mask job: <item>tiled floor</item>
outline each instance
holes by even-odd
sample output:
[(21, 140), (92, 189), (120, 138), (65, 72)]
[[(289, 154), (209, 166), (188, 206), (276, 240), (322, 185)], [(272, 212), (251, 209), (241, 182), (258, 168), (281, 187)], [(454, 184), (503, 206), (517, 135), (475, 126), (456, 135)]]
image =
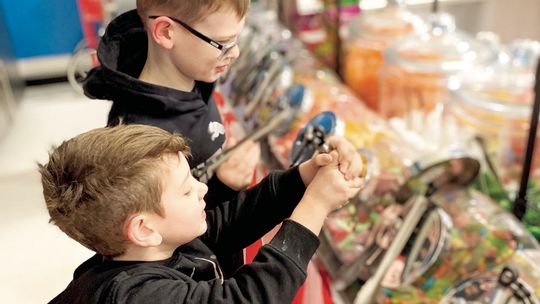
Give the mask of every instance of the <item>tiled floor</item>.
[(74, 268), (93, 253), (66, 236), (55, 226), (48, 223), (49, 219), (41, 193), (42, 189), (36, 167), (36, 162), (44, 162), (47, 158), (47, 152), (51, 146), (82, 132), (97, 127), (104, 126), (110, 103), (103, 101), (93, 101), (77, 94), (66, 83), (26, 88), (23, 99), (18, 107), (14, 122), (4, 138), (0, 142), (0, 245), (0, 260), (2, 264), (0, 274), (0, 293), (3, 303), (45, 303), (65, 288), (71, 278)]

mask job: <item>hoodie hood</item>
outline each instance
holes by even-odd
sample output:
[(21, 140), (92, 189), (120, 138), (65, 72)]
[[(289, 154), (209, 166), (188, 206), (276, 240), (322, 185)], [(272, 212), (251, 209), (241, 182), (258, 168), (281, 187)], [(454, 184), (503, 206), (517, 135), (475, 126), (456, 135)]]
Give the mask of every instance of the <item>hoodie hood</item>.
[(93, 99), (103, 99), (110, 100), (116, 103), (121, 103), (122, 108), (128, 107), (131, 112), (162, 115), (171, 112), (174, 116), (178, 113), (197, 111), (207, 103), (213, 90), (213, 84), (200, 82), (196, 83), (195, 91), (186, 92), (141, 81), (138, 78), (145, 64), (147, 58), (148, 44), (147, 34), (143, 24), (136, 10), (131, 10), (114, 19), (108, 26), (105, 33), (100, 42), (97, 54), (100, 65), (90, 71), (83, 83), (85, 95)]

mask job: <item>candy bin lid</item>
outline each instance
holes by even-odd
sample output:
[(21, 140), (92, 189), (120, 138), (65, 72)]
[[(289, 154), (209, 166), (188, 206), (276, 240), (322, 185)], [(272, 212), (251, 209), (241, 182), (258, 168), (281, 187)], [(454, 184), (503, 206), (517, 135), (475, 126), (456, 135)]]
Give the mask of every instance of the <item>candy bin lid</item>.
[(535, 76), (536, 63), (540, 55), (540, 42), (531, 40), (517, 40), (510, 44), (506, 51), (501, 51), (496, 64), (492, 65), (477, 66), (467, 73), (459, 73), (457, 85), (451, 91), (457, 96), (456, 101), (491, 112), (500, 113), (509, 118), (526, 118), (530, 116)]
[(354, 41), (354, 37), (361, 37), (365, 39), (379, 41), (393, 41), (398, 37), (402, 37), (423, 31), (425, 27), (423, 20), (418, 16), (407, 10), (405, 5), (404, 0), (387, 1), (387, 5), (382, 9), (374, 11), (365, 11), (349, 23), (348, 33)]
[(439, 13), (430, 15), (428, 22), (428, 30), (420, 35), (408, 38), (399, 42), (385, 51), (385, 59), (388, 64), (397, 65), (412, 71), (454, 73), (462, 70), (466, 70), (476, 64), (486, 64), (492, 62), (496, 59), (496, 55), (491, 48), (487, 47), (486, 43), (475, 39), (469, 35), (457, 30), (454, 19), (451, 15), (444, 13)]

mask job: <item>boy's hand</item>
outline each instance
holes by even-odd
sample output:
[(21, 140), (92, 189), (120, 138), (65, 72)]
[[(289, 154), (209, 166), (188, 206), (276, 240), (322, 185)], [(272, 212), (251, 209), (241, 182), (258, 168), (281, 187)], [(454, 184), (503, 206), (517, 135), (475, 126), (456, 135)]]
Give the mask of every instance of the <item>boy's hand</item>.
[(357, 177), (347, 180), (342, 172), (338, 168), (339, 162), (338, 164), (339, 155), (336, 150), (328, 154), (321, 154), (315, 157), (317, 164), (327, 163), (321, 166), (313, 179), (306, 189), (304, 197), (305, 199), (310, 201), (310, 205), (319, 204), (327, 209), (327, 213), (339, 207), (355, 195), (356, 195), (363, 185), (363, 178)]
[[(345, 138), (333, 136), (328, 139), (328, 143), (339, 154), (337, 161), (338, 161), (339, 171), (344, 175), (346, 180), (352, 180), (359, 177), (363, 179), (363, 170), (365, 165), (361, 157), (354, 146), (348, 141)], [(303, 181), (306, 186), (309, 185), (320, 167), (327, 165), (331, 159), (328, 154), (317, 154), (311, 159), (301, 164), (299, 170)]]
[[(240, 146), (232, 155), (229, 159), (219, 166), (216, 172), (218, 179), (233, 190), (239, 191), (244, 189), (248, 186), (252, 179), (254, 171), (260, 159), (260, 146), (256, 143), (252, 141), (248, 141)], [(236, 144), (236, 140), (231, 139), (227, 142), (226, 147), (229, 148)]]
[(338, 162), (339, 156), (336, 150), (330, 153), (318, 155), (309, 161), (314, 165), (318, 165), (326, 163), (319, 168), (307, 187), (303, 197), (292, 213), (290, 219), (300, 223), (315, 234), (319, 233), (326, 217), (331, 211), (339, 207), (356, 194), (361, 188), (363, 184), (363, 179), (359, 177), (350, 180), (346, 180), (344, 175), (338, 170)]
[(347, 140), (343, 137), (331, 136), (328, 140), (329, 145), (337, 151), (339, 155), (338, 164), (339, 162), (339, 169), (344, 175), (347, 180), (351, 180), (357, 177), (365, 177), (362, 174), (364, 165), (361, 157), (358, 153), (356, 148)]

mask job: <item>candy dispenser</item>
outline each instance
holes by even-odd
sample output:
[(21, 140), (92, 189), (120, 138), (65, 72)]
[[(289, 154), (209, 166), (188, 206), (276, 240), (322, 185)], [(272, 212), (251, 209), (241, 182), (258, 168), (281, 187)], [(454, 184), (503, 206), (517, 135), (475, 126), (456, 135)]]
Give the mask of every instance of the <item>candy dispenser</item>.
[(377, 110), (379, 101), (378, 84), (379, 73), (383, 63), (383, 50), (400, 39), (410, 35), (414, 35), (421, 31), (423, 24), (420, 18), (412, 14), (404, 8), (403, 0), (388, 1), (388, 5), (379, 11), (365, 11), (358, 17), (349, 23), (348, 29), (343, 48), (343, 60), (341, 72), (345, 82), (365, 103), (370, 109)]
[(406, 39), (391, 47), (385, 53), (385, 64), (381, 72), (380, 87), (380, 101), (379, 112), (383, 117), (403, 120), (407, 128), (420, 134), (427, 132), (437, 132), (440, 128), (443, 106), (448, 98), (448, 87), (454, 85), (452, 76), (459, 72), (467, 70), (476, 65), (489, 64), (496, 58), (494, 52), (483, 43), (456, 30), (453, 17), (447, 14), (434, 14), (429, 17), (429, 30), (420, 36)]

